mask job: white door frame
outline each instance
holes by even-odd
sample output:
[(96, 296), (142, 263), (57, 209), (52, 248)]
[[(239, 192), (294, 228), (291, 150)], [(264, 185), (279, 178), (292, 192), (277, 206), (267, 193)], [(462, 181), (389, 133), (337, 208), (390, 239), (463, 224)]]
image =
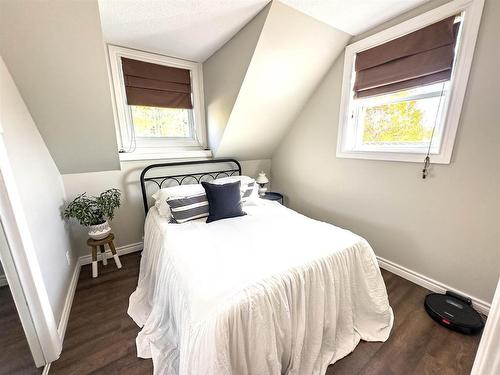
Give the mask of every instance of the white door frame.
[[(11, 293), (30, 349), (36, 366), (37, 367), (44, 365), (45, 360), (31, 316), (21, 284), (17, 275), (17, 271), (11, 255), (10, 249), (1, 220), (0, 223), (0, 259), (3, 266), (9, 289)], [(4, 184), (2, 180), (0, 184)]]
[(57, 327), (36, 255), (33, 243), (21, 202), (17, 187), (4, 143), (2, 130), (0, 128), (0, 218), (5, 238), (4, 244), (0, 243), (0, 258), (4, 267), (5, 274), (9, 284), (36, 366), (40, 367), (57, 359), (62, 351), (62, 343), (57, 331)]
[(491, 307), (475, 359), (471, 374), (472, 375), (499, 374), (500, 366), (500, 278), (499, 278), (495, 294), (492, 302)]

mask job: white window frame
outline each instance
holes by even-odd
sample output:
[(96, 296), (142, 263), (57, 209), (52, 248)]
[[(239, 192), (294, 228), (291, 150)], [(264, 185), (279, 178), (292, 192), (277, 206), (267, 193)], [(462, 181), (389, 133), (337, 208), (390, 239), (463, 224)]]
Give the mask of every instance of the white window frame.
[[(405, 144), (405, 142), (400, 142), (399, 146), (396, 144), (391, 144), (389, 149), (385, 147), (384, 142), (378, 142), (373, 145), (361, 145), (363, 136), (363, 129), (361, 125), (363, 118), (360, 114), (361, 109), (361, 105), (353, 105), (350, 111), (355, 114), (349, 125), (350, 129), (348, 130), (351, 134), (353, 146), (356, 148), (356, 151), (380, 152), (403, 153), (414, 153), (420, 155), (427, 152), (428, 148), (428, 142), (409, 142), (412, 144)], [(377, 99), (377, 97), (370, 98), (374, 103), (371, 105), (376, 105), (391, 104), (400, 102), (437, 97), (444, 95), (443, 105), (448, 98), (449, 88), (449, 83), (441, 83), (447, 87), (443, 90), (438, 90), (426, 93), (412, 95), (402, 98), (387, 100)], [(445, 110), (442, 105), (438, 110), (439, 119), (434, 130), (433, 142), (430, 150), (431, 154), (438, 154), (439, 152), (443, 130), (443, 123), (441, 120)], [(438, 139), (439, 143), (435, 141)]]
[(348, 126), (350, 126), (349, 116), (351, 112), (351, 108), (354, 79), (354, 61), (357, 53), (371, 48), (415, 31), (451, 16), (463, 12), (464, 16), (462, 21), (460, 38), (455, 60), (448, 94), (444, 103), (443, 130), (441, 142), (438, 153), (431, 152), (431, 162), (441, 164), (450, 164), (452, 153), (471, 66), (484, 3), (484, 0), (455, 0), (446, 4), (366, 38), (346, 46), (339, 118), (339, 124), (336, 157), (341, 158), (347, 158), (414, 162), (423, 162), (425, 154), (412, 152), (390, 151), (361, 151), (353, 150), (349, 138)]
[[(124, 161), (131, 160), (138, 160), (201, 157), (211, 157), (211, 151), (207, 149), (207, 141), (204, 105), (202, 64), (195, 62), (174, 58), (152, 53), (112, 45), (108, 45), (109, 66), (111, 75), (111, 83), (117, 140), (120, 153), (120, 160)], [(192, 112), (195, 138), (159, 138), (147, 137), (134, 147), (130, 148), (134, 144), (132, 131), (133, 126), (130, 108), (127, 103), (121, 60), (122, 57), (167, 66), (188, 69), (191, 74), (191, 81), (193, 108)]]

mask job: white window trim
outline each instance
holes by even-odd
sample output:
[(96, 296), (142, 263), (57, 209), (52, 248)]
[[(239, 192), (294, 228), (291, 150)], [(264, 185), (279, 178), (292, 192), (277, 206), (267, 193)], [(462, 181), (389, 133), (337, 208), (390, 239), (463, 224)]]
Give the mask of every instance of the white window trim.
[[(377, 142), (376, 144), (359, 146), (356, 151), (357, 152), (389, 153), (401, 155), (402, 154), (411, 154), (422, 155), (422, 153), (426, 153), (428, 149), (428, 143), (424, 142), (408, 144), (399, 141), (400, 145), (391, 144), (390, 149), (384, 147), (384, 142)], [(407, 97), (390, 100), (377, 100), (375, 97), (370, 99), (373, 101), (373, 105), (390, 104), (405, 101), (441, 96), (442, 91), (439, 90), (421, 94), (411, 95)], [(430, 150), (430, 155), (437, 155), (436, 150), (440, 150), (442, 136), (441, 131), (443, 127), (443, 124), (440, 120), (435, 127), (434, 136), (434, 141)], [(349, 131), (355, 134), (356, 142), (358, 146), (360, 142), (363, 136), (359, 125), (360, 117), (359, 115), (360, 109), (358, 105), (355, 111), (353, 107), (350, 112), (357, 112), (356, 120), (349, 125), (354, 128)], [(448, 97), (449, 87), (444, 91), (445, 95), (445, 101)], [(438, 117), (441, 119), (441, 113), (447, 109), (446, 108), (439, 109), (440, 116)]]
[(107, 51), (109, 59), (110, 79), (117, 140), (119, 149), (126, 151), (131, 142), (131, 124), (130, 111), (127, 105), (121, 59), (122, 57), (168, 66), (189, 69), (191, 73), (191, 84), (193, 96), (193, 113), (195, 128), (196, 141), (183, 139), (163, 141), (160, 147), (153, 147), (154, 143), (159, 143), (154, 140), (151, 147), (138, 147), (132, 152), (120, 152), (120, 161), (159, 159), (212, 157), (211, 151), (207, 149), (207, 137), (205, 121), (202, 63), (193, 62), (113, 45), (108, 45)]
[(346, 137), (350, 111), (349, 107), (353, 84), (353, 66), (356, 53), (360, 52), (410, 33), (458, 13), (465, 12), (463, 23), (461, 27), (461, 37), (452, 74), (450, 90), (445, 106), (444, 130), (439, 154), (431, 154), (432, 163), (446, 164), (450, 163), (457, 130), (471, 66), (484, 3), (484, 0), (455, 0), (446, 4), (359, 41), (346, 46), (339, 118), (339, 124), (336, 156), (340, 158), (347, 158), (414, 162), (423, 162), (424, 156), (420, 153), (368, 151), (354, 151), (347, 148)]

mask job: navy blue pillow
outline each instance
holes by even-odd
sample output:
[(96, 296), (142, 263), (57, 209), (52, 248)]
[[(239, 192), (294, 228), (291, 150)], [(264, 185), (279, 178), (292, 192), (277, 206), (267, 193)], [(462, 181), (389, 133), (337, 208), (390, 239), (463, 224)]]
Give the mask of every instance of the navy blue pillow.
[(201, 182), (201, 183), (205, 190), (209, 206), (209, 215), (206, 221), (208, 223), (218, 220), (246, 215), (246, 214), (243, 210), (242, 212), (240, 186), (240, 181), (220, 185), (206, 182)]

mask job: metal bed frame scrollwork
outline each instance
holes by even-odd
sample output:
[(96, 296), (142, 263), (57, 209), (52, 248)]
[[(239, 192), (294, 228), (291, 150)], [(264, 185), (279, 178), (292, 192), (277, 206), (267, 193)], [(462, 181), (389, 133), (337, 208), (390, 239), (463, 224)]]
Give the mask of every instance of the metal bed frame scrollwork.
[[(176, 162), (159, 163), (150, 165), (143, 169), (140, 176), (140, 181), (142, 196), (145, 212), (147, 215), (149, 208), (148, 200), (146, 190), (146, 182), (153, 182), (160, 190), (167, 181), (174, 182), (178, 185), (182, 185), (184, 182), (195, 180), (198, 184), (202, 181), (209, 181), (214, 180), (222, 176), (227, 177), (237, 175), (241, 175), (241, 165), (237, 160), (228, 158), (224, 159), (220, 159), (200, 160), (196, 161)], [(153, 169), (161, 169), (171, 167), (179, 166), (211, 164), (225, 164), (235, 164), (234, 168), (220, 170), (201, 172), (182, 174), (164, 175), (147, 177), (146, 174)]]

